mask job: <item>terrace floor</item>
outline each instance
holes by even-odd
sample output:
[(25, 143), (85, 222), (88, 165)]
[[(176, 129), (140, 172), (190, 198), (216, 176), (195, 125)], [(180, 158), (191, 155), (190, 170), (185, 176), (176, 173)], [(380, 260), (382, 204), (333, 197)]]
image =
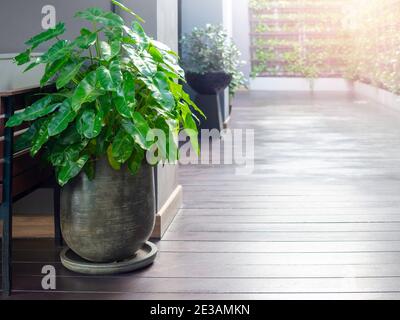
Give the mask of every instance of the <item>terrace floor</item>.
[[(54, 248), (51, 240), (17, 240), (14, 254), (15, 266), (13, 299), (36, 298), (50, 299), (77, 298), (168, 299), (359, 299), (400, 298), (400, 114), (375, 104), (337, 93), (321, 94), (312, 97), (306, 94), (253, 92), (240, 94), (237, 98), (232, 117), (231, 128), (255, 128), (255, 170), (251, 176), (234, 176), (234, 166), (190, 166), (180, 168), (180, 180), (184, 187), (184, 206), (159, 245), (160, 253), (154, 265), (137, 273), (106, 277), (81, 276), (67, 271), (59, 264), (58, 249)], [(41, 267), (45, 264), (54, 264), (57, 268), (57, 291), (47, 293), (41, 290)]]

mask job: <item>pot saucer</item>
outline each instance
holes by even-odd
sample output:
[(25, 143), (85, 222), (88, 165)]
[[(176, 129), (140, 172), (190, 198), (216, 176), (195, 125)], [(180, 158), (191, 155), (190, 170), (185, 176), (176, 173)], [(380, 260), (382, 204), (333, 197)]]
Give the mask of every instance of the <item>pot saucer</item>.
[(63, 266), (72, 271), (83, 274), (102, 275), (106, 275), (124, 273), (130, 272), (147, 266), (153, 263), (158, 251), (156, 245), (150, 242), (146, 242), (142, 247), (142, 248), (137, 251), (135, 256), (129, 259), (122, 261), (110, 263), (97, 263), (88, 261), (80, 257), (69, 248), (67, 247), (62, 250), (60, 254), (61, 261)]

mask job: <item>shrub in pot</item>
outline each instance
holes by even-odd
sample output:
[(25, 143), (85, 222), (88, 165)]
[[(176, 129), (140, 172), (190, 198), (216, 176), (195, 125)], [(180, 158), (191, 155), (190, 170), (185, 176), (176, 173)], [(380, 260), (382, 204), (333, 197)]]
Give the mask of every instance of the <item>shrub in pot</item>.
[[(192, 116), (191, 107), (201, 113), (177, 81), (184, 80), (185, 74), (178, 64), (178, 56), (165, 45), (148, 37), (139, 22), (141, 18), (120, 3), (112, 2), (134, 16), (132, 26), (127, 26), (119, 15), (96, 8), (78, 12), (75, 17), (92, 22), (92, 30), (83, 28), (73, 41), (60, 39), (66, 28), (62, 22), (26, 41), (28, 48), (14, 59), (18, 65), (27, 64), (26, 71), (45, 63), (45, 72), (40, 82), (42, 86), (53, 82), (56, 88), (54, 92), (46, 94), (25, 110), (12, 116), (6, 126), (17, 126), (26, 121), (31, 122), (31, 126), (17, 141), (18, 147), (29, 147), (32, 156), (39, 155), (54, 167), (58, 182), (62, 187), (62, 232), (68, 246), (82, 258), (95, 262), (113, 262), (131, 257), (149, 237), (155, 224), (152, 169), (145, 161), (145, 152), (155, 147), (159, 156), (153, 161), (175, 161), (177, 157), (175, 139), (167, 139), (167, 147), (151, 133), (153, 129), (162, 130), (167, 137), (174, 137), (181, 128), (190, 131), (191, 136), (197, 136), (197, 126)], [(39, 45), (49, 41), (53, 42), (48, 50), (38, 58), (33, 58), (32, 53)]]
[(212, 25), (208, 24), (205, 28), (195, 28), (190, 34), (186, 34), (181, 40), (182, 48), (182, 59), (183, 67), (186, 72), (186, 78), (191, 87), (200, 94), (213, 94), (230, 86), (230, 91), (232, 95), (239, 87), (245, 83), (245, 79), (243, 73), (239, 71), (239, 67), (244, 63), (240, 59), (240, 53), (236, 46), (221, 25)]

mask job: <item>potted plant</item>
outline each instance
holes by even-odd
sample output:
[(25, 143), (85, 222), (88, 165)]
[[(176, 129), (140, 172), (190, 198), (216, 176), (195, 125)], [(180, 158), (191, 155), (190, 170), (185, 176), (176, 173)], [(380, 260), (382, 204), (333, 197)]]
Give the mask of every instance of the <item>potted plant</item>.
[[(145, 152), (157, 148), (158, 158), (154, 160), (175, 161), (177, 157), (176, 144), (173, 138), (182, 127), (193, 135), (197, 134), (196, 124), (192, 116), (191, 108), (201, 112), (177, 82), (186, 76), (178, 63), (178, 56), (165, 45), (148, 37), (139, 21), (143, 20), (129, 9), (115, 1), (111, 2), (133, 15), (134, 21), (129, 28), (118, 14), (91, 7), (74, 15), (93, 24), (91, 29), (82, 28), (79, 36), (72, 41), (60, 39), (66, 28), (62, 22), (26, 41), (28, 48), (14, 59), (19, 66), (27, 64), (26, 71), (41, 64), (45, 64), (45, 72), (40, 82), (41, 86), (51, 83), (55, 84), (54, 92), (45, 94), (39, 100), (23, 111), (12, 116), (6, 126), (17, 126), (25, 121), (31, 122), (30, 128), (18, 139), (16, 144), (28, 146), (33, 157), (39, 155), (54, 167), (58, 182), (62, 187), (62, 231), (66, 244), (83, 259), (96, 263), (111, 263), (131, 258), (148, 239), (153, 229), (155, 216), (154, 209), (153, 170), (145, 160)], [(32, 52), (41, 44), (50, 41), (54, 42), (44, 54), (37, 58), (32, 58)], [(152, 129), (162, 130), (167, 138), (167, 147), (152, 134)]]
[(196, 91), (201, 94), (213, 94), (228, 87), (234, 77), (235, 85), (231, 88), (235, 91), (237, 87), (238, 76), (244, 76), (238, 69), (242, 63), (239, 59), (240, 53), (236, 46), (225, 31), (222, 26), (209, 24), (204, 28), (195, 28), (191, 33), (186, 35), (181, 39), (182, 49), (182, 59), (183, 67), (186, 72), (186, 78), (190, 86)]

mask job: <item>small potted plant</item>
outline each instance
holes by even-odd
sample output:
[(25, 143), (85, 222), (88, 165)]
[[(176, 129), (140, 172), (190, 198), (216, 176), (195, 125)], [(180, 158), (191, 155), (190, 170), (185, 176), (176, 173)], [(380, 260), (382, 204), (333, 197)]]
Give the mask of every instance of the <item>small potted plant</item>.
[(195, 28), (191, 33), (186, 35), (181, 39), (182, 51), (182, 61), (183, 67), (186, 72), (186, 78), (189, 84), (196, 92), (207, 95), (214, 94), (228, 87), (234, 77), (235, 82), (232, 88), (235, 92), (238, 87), (238, 79), (242, 84), (243, 74), (238, 70), (242, 62), (240, 59), (240, 53), (236, 46), (221, 25), (208, 25), (204, 28)]
[[(17, 126), (26, 120), (32, 124), (16, 143), (30, 147), (31, 156), (39, 155), (54, 167), (58, 183), (63, 186), (61, 214), (63, 238), (70, 249), (86, 261), (110, 264), (133, 257), (149, 238), (155, 222), (154, 201), (153, 170), (145, 160), (145, 152), (156, 146), (160, 161), (175, 161), (177, 156), (175, 141), (168, 138), (168, 148), (161, 144), (151, 133), (152, 129), (162, 130), (167, 137), (173, 137), (181, 129), (196, 133), (196, 124), (192, 117), (191, 107), (202, 113), (184, 91), (178, 80), (184, 80), (185, 75), (178, 63), (178, 56), (165, 45), (148, 37), (139, 22), (143, 20), (129, 9), (115, 1), (111, 2), (133, 15), (134, 21), (131, 26), (127, 26), (119, 15), (96, 8), (92, 8), (76, 13), (76, 17), (91, 22), (92, 29), (82, 28), (79, 36), (72, 41), (60, 39), (66, 28), (62, 23), (29, 39), (26, 43), (29, 48), (14, 58), (18, 65), (27, 64), (26, 71), (45, 63), (45, 72), (40, 82), (42, 86), (53, 82), (55, 86), (54, 92), (45, 94), (39, 100), (23, 111), (12, 116), (6, 126)], [(41, 44), (50, 41), (54, 42), (45, 53), (36, 59), (31, 53)], [(79, 270), (87, 273), (106, 272), (110, 269), (99, 269), (93, 270)], [(123, 265), (121, 271), (128, 271), (127, 266)]]

